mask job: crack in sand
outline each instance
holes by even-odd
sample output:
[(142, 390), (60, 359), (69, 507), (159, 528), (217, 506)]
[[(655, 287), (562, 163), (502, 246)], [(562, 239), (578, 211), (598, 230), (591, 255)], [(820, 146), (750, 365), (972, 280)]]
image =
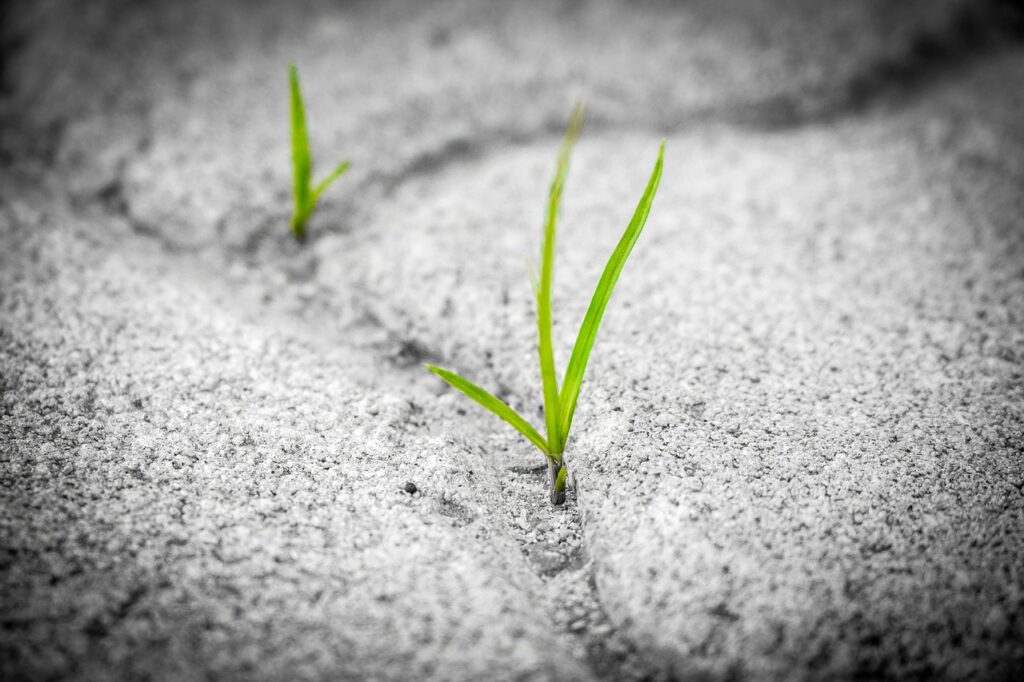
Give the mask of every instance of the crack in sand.
[(593, 560), (588, 556), (584, 525), (575, 488), (569, 487), (566, 504), (560, 508), (552, 508), (543, 493), (547, 466), (516, 466), (508, 469), (519, 475), (502, 483), (502, 503), (507, 509), (506, 533), (517, 542), (525, 560), (541, 581), (547, 603), (551, 604), (552, 626), (574, 641), (573, 657), (585, 665), (595, 679), (633, 681), (670, 679), (639, 654), (640, 649), (612, 622), (605, 609), (595, 580)]

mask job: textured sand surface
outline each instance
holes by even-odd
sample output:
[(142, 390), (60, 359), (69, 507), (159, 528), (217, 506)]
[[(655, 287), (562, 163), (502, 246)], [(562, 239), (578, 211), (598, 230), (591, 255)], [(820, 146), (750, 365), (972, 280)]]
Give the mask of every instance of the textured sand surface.
[[(1024, 672), (1024, 91), (1021, 17), (1010, 2), (777, 2), (343, 3), (137, 3), (108, 0), (72, 10), (69, 2), (11, 3), (4, 18), (0, 169), (0, 675), (7, 679), (950, 679), (1015, 679)], [(666, 172), (648, 224), (612, 300), (589, 369), (567, 455), (575, 487), (564, 510), (547, 506), (542, 461), (515, 433), (422, 370), (422, 360), (458, 369), (542, 424), (527, 260), (535, 253), (557, 142), (573, 99), (585, 96), (590, 114), (566, 184), (555, 287), (557, 354), (563, 364), (602, 264), (630, 216), (664, 137)], [(285, 63), (299, 63), (319, 171), (348, 156), (354, 169), (327, 192), (302, 246), (291, 240)]]

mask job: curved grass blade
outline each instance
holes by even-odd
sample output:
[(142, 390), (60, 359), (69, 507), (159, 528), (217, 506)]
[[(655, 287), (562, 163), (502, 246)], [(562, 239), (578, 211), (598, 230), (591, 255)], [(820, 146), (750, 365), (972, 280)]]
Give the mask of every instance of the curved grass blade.
[[(295, 216), (293, 220), (293, 230), (296, 226), (297, 219), (307, 215), (310, 207), (310, 192), (312, 165), (304, 107), (296, 64), (289, 64), (289, 70), (293, 173), (295, 208)], [(305, 218), (298, 220), (300, 230)]]
[(542, 451), (547, 456), (549, 451), (547, 443), (537, 430), (509, 406), (482, 388), (454, 373), (436, 366), (427, 363), (426, 367), (450, 384), (514, 427)]
[(536, 291), (540, 370), (543, 386), (548, 442), (553, 453), (562, 453), (563, 437), (559, 429), (560, 421), (559, 391), (555, 365), (552, 337), (551, 291), (553, 276), (556, 227), (559, 206), (567, 172), (571, 150), (579, 135), (583, 123), (584, 107), (578, 103), (574, 109), (559, 152), (555, 176), (551, 184), (543, 238), (539, 283)]
[(347, 159), (341, 163), (327, 176), (316, 185), (312, 191), (310, 199), (310, 204), (315, 204), (324, 190), (339, 177), (347, 171), (351, 164)]
[(562, 434), (568, 434), (571, 426), (587, 363), (605, 310), (622, 269), (645, 224), (662, 175), (664, 148), (665, 144), (662, 140), (657, 159), (649, 181), (632, 218), (605, 267), (580, 328), (566, 372), (560, 394), (561, 410), (559, 429)]

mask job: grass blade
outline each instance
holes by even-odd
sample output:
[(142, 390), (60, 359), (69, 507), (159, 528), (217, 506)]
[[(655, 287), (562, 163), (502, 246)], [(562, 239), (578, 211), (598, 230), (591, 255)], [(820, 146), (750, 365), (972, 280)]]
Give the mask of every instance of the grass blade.
[(350, 166), (350, 161), (346, 160), (341, 163), (313, 189), (312, 194), (310, 199), (311, 203), (315, 204), (324, 190), (339, 177), (347, 171)]
[(547, 443), (537, 430), (509, 406), (482, 388), (454, 373), (436, 366), (427, 364), (427, 368), (439, 376), (447, 382), (514, 427), (540, 449), (547, 456), (549, 451)]
[(556, 373), (552, 337), (551, 291), (553, 276), (556, 227), (559, 207), (572, 148), (578, 137), (583, 123), (584, 109), (581, 104), (576, 104), (559, 152), (555, 176), (551, 184), (543, 238), (539, 282), (536, 292), (540, 371), (543, 385), (546, 424), (549, 444), (553, 453), (562, 453), (563, 439), (560, 429), (560, 415), (558, 379)]
[(295, 216), (302, 216), (310, 206), (310, 190), (312, 167), (304, 106), (299, 81), (297, 67), (290, 63), (289, 68), (293, 172), (295, 207)]
[(560, 395), (561, 409), (559, 429), (562, 434), (569, 434), (586, 366), (606, 307), (621, 271), (638, 237), (644, 226), (660, 181), (663, 166), (664, 140), (660, 146), (658, 157), (649, 181), (632, 218), (619, 242), (608, 260), (580, 328), (566, 372)]

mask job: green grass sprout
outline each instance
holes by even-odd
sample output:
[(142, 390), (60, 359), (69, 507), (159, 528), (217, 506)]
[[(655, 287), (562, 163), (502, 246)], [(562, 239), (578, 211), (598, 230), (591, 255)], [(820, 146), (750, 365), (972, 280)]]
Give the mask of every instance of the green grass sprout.
[(306, 224), (320, 196), (327, 187), (349, 169), (350, 162), (346, 160), (339, 164), (335, 169), (316, 185), (312, 185), (312, 157), (310, 152), (305, 113), (297, 67), (290, 63), (289, 68), (292, 154), (294, 189), (294, 211), (290, 223), (292, 231), (297, 240), (302, 241), (306, 234)]
[(551, 184), (544, 228), (539, 272), (530, 272), (537, 305), (538, 351), (543, 390), (546, 437), (508, 405), (485, 390), (453, 372), (428, 364), (427, 368), (514, 427), (541, 451), (547, 460), (551, 503), (558, 506), (564, 503), (567, 471), (563, 455), (572, 423), (586, 368), (602, 318), (622, 269), (645, 224), (662, 175), (665, 144), (662, 140), (653, 171), (633, 216), (606, 264), (581, 325), (560, 388), (557, 378), (552, 338), (551, 292), (554, 270), (556, 227), (560, 202), (572, 148), (578, 137), (583, 123), (584, 109), (578, 104), (573, 112), (559, 152), (555, 176)]

